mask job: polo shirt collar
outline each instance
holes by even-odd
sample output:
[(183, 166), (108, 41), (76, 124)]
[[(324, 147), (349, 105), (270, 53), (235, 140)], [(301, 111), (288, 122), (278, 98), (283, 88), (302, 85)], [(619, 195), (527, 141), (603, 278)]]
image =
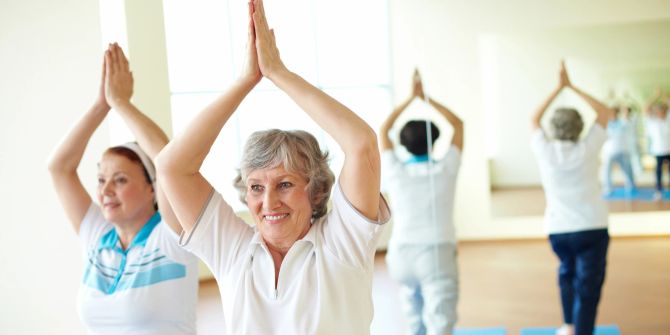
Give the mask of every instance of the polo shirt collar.
[[(309, 242), (313, 244), (311, 245), (316, 245), (316, 229), (315, 225), (321, 221), (326, 217), (324, 216), (315, 222), (311, 224), (310, 228), (305, 236), (301, 239), (296, 241), (295, 243), (302, 241)], [(265, 245), (265, 243), (260, 232), (256, 226), (255, 228), (255, 232), (250, 243), (252, 245)]]
[[(144, 247), (151, 233), (156, 226), (161, 220), (160, 212), (159, 214), (158, 210), (148, 221), (141, 229), (134, 238), (130, 244), (127, 249), (128, 250), (136, 246), (140, 246)], [(113, 249), (118, 246), (119, 241), (119, 237), (115, 227), (101, 238), (99, 246), (99, 249)]]
[(429, 161), (430, 160), (430, 156), (427, 154), (423, 155), (414, 155), (412, 156), (404, 162), (405, 164), (424, 163)]

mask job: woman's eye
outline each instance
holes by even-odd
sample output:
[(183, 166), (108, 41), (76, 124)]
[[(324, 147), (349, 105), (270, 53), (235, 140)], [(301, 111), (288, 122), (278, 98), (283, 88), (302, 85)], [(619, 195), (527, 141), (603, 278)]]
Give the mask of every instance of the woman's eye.
[(284, 189), (292, 187), (294, 185), (290, 182), (282, 182), (279, 184), (279, 188), (282, 189)]
[(250, 190), (255, 193), (261, 192), (262, 190), (262, 186), (260, 185), (255, 184), (250, 186)]
[(98, 178), (98, 185), (103, 185), (105, 183), (105, 179), (103, 178)]
[(122, 184), (126, 183), (127, 181), (127, 179), (123, 177), (118, 177), (120, 178), (115, 178), (115, 183)]

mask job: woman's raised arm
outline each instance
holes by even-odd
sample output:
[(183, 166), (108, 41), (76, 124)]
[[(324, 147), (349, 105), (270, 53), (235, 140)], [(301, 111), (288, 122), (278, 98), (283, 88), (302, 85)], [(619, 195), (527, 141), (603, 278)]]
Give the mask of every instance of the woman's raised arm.
[(372, 128), (348, 108), (286, 68), (280, 58), (275, 39), (274, 32), (269, 28), (264, 11), (262, 0), (254, 0), (255, 11), (253, 15), (256, 37), (256, 46), (258, 53), (258, 62), (261, 73), (287, 94), (294, 101), (323, 129), (333, 137), (345, 154), (344, 164), (340, 176), (340, 185), (347, 198), (357, 210), (369, 219), (376, 220), (379, 206), (380, 174), (380, 156), (377, 146), (376, 134)]
[(247, 59), (246, 66), (240, 77), (223, 94), (196, 116), (183, 132), (169, 143), (156, 158), (157, 173), (168, 199), (172, 205), (179, 222), (185, 231), (190, 232), (194, 225), (213, 187), (200, 173), (200, 169), (216, 138), (227, 121), (242, 101), (261, 79), (261, 74), (258, 67), (253, 24), (251, 17), (253, 9), (250, 3), (249, 8), (249, 26), (247, 48)]
[(56, 148), (49, 160), (48, 167), (54, 187), (66, 214), (75, 231), (79, 234), (79, 228), (92, 200), (80, 180), (77, 170), (89, 141), (92, 135), (107, 115), (110, 109), (106, 100), (104, 87), (105, 77), (105, 62), (103, 60), (100, 86), (97, 99), (92, 106), (66, 135), (62, 141)]

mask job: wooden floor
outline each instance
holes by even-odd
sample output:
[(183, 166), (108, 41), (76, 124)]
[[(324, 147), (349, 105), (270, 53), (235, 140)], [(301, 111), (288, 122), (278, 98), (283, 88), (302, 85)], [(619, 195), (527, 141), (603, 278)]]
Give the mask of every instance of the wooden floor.
[[(540, 216), (544, 214), (546, 203), (543, 188), (539, 187), (528, 187), (493, 189), (491, 192), (491, 209), (492, 217), (536, 216)], [(659, 211), (665, 211), (670, 210), (670, 201), (607, 201), (609, 213), (634, 212)]]
[[(467, 242), (459, 244), (459, 262), (461, 283), (458, 327), (506, 327), (509, 334), (519, 334), (521, 327), (552, 326), (561, 324), (560, 306), (556, 278), (557, 261), (545, 240), (529, 241)], [(670, 237), (641, 238), (613, 238), (608, 257), (608, 271), (598, 316), (598, 324), (617, 324), (624, 335), (670, 335)], [(382, 253), (376, 259), (373, 292), (375, 314), (371, 334), (404, 334), (404, 323), (397, 296), (397, 286), (388, 276)], [(220, 298), (216, 284), (212, 280), (201, 283), (198, 311), (198, 330), (201, 335), (224, 334)]]

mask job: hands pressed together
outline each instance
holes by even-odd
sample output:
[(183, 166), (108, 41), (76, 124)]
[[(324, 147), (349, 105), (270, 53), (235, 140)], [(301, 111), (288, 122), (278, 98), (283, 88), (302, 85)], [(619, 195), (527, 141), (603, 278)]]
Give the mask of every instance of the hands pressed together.
[(266, 18), (262, 0), (254, 0), (248, 3), (249, 9), (248, 42), (247, 40), (247, 60), (242, 75), (243, 79), (258, 83), (263, 76), (273, 81), (274, 76), (279, 73), (287, 70), (280, 57), (278, 49), (276, 45), (274, 31), (270, 29)]
[(133, 93), (133, 86), (134, 82), (132, 73), (129, 68), (129, 63), (122, 49), (116, 43), (110, 44), (104, 55), (99, 94), (96, 103), (97, 105), (107, 108), (105, 109), (113, 108), (117, 109), (124, 105), (129, 104)]
[(415, 98), (419, 98), (423, 100), (425, 99), (421, 77), (419, 72), (416, 68), (413, 75), (413, 84), (412, 97)]
[(565, 65), (565, 63), (562, 59), (561, 63), (560, 72), (560, 76), (559, 74), (560, 79), (559, 83), (561, 88), (570, 87), (572, 87), (572, 82), (571, 84)]

